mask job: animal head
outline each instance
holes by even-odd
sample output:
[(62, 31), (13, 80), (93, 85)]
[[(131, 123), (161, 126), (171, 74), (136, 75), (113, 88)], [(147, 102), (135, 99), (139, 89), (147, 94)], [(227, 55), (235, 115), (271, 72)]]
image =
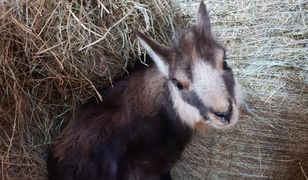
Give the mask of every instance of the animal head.
[(174, 45), (171, 47), (165, 47), (150, 39), (142, 33), (137, 32), (137, 37), (143, 47), (154, 62), (160, 73), (165, 76), (168, 82), (168, 86), (173, 103), (174, 108), (182, 121), (187, 124), (193, 127), (200, 123), (220, 129), (228, 128), (235, 124), (238, 119), (240, 99), (240, 89), (239, 85), (235, 79), (231, 68), (226, 61), (226, 50), (218, 43), (214, 39), (211, 30), (210, 20), (204, 4), (202, 0), (199, 7), (197, 22), (190, 30), (184, 31), (178, 31), (174, 36)]

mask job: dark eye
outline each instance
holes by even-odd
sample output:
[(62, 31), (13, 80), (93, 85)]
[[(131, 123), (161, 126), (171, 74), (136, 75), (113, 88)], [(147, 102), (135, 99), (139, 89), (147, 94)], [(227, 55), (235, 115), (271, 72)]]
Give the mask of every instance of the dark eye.
[(228, 68), (228, 65), (226, 61), (224, 59), (223, 64), (223, 68), (224, 70)]
[(181, 90), (185, 87), (179, 82), (181, 81), (176, 80), (178, 79), (173, 78), (172, 81), (177, 87), (180, 91)]

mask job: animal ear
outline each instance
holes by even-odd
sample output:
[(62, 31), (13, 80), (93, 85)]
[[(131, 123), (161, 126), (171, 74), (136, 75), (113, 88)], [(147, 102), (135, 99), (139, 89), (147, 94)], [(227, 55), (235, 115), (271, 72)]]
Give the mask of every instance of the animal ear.
[(199, 33), (205, 35), (206, 37), (210, 37), (212, 36), (211, 29), (211, 24), (210, 19), (203, 0), (201, 0), (199, 7), (198, 15), (197, 19), (197, 23), (196, 26)]
[(168, 55), (170, 51), (168, 47), (163, 46), (152, 40), (142, 33), (138, 31), (135, 32), (137, 38), (142, 46), (146, 51), (147, 53), (152, 59), (161, 73), (166, 76), (170, 75), (169, 74), (169, 70)]

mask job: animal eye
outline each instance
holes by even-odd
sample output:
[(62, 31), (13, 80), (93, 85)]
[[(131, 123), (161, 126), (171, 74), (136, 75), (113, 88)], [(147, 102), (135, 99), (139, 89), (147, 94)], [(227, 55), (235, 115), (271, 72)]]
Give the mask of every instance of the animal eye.
[(172, 81), (177, 87), (179, 90), (182, 90), (184, 87), (179, 80), (178, 80), (174, 78), (173, 77)]
[(223, 64), (223, 68), (224, 70), (228, 68), (228, 65), (226, 61), (224, 59)]

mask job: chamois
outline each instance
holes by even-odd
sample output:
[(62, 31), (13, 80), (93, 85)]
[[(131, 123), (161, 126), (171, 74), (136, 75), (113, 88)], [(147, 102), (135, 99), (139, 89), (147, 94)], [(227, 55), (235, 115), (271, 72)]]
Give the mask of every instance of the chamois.
[(239, 85), (233, 76), (232, 70), (225, 61), (225, 49), (215, 41), (211, 31), (210, 20), (203, 1), (201, 1), (196, 24), (190, 30), (180, 30), (175, 33), (174, 45), (170, 47), (163, 46), (155, 42), (140, 32), (134, 33), (142, 46), (153, 61), (153, 65), (133, 73), (118, 82), (112, 87), (104, 89), (101, 93), (103, 97), (103, 102), (90, 101), (79, 108), (73, 118), (57, 138), (51, 147), (47, 163), (50, 180), (139, 180), (156, 179), (172, 179), (170, 173), (171, 169), (180, 157), (182, 152), (191, 139), (195, 128), (201, 124), (206, 127), (211, 127), (223, 129), (233, 126), (238, 121), (240, 94)]

